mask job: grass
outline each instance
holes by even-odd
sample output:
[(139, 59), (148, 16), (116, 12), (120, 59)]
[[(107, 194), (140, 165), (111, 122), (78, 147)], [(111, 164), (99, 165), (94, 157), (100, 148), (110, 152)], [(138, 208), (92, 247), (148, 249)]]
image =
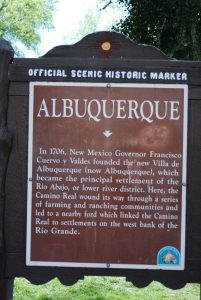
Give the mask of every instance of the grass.
[(85, 277), (84, 280), (80, 280), (75, 284), (71, 286), (63, 286), (57, 278), (46, 284), (38, 286), (32, 284), (28, 281), (26, 279), (20, 278), (15, 279), (14, 296), (14, 300), (200, 300), (200, 284), (188, 284), (183, 288), (179, 290), (172, 290), (165, 287), (161, 284), (157, 282), (153, 282), (147, 287), (141, 289), (134, 287), (132, 283), (125, 280), (125, 278), (119, 277)]

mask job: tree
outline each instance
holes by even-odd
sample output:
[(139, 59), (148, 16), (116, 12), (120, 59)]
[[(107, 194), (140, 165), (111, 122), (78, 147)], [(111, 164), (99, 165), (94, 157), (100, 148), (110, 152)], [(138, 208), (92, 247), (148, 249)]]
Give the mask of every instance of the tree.
[(35, 49), (40, 42), (40, 34), (39, 30), (45, 28), (49, 29), (52, 28), (53, 15), (52, 13), (58, 0), (0, 0), (0, 36), (6, 39), (11, 42), (14, 48), (21, 43), (29, 49)]
[(128, 14), (126, 18), (115, 25), (114, 29), (128, 36), (132, 39), (139, 43), (151, 44), (159, 48), (169, 56), (179, 59), (200, 60), (201, 58), (201, 0), (122, 0), (112, 0), (112, 2), (117, 1), (120, 3), (124, 4), (127, 10)]
[(69, 32), (64, 36), (64, 40), (66, 44), (73, 44), (77, 42), (83, 38), (85, 36), (96, 31), (103, 30), (102, 28), (104, 27), (104, 30), (111, 30), (114, 23), (120, 18), (124, 15), (120, 5), (119, 5), (116, 1), (114, 6), (111, 2), (105, 4), (105, 0), (94, 0), (94, 5), (87, 9), (88, 8), (83, 8), (82, 13), (82, 17), (79, 23), (75, 24)]
[(65, 43), (69, 44), (73, 44), (77, 42), (83, 38), (84, 36), (97, 30), (98, 23), (100, 18), (100, 15), (97, 11), (96, 15), (90, 8), (83, 16), (83, 17), (80, 23), (71, 30), (71, 32), (64, 37)]

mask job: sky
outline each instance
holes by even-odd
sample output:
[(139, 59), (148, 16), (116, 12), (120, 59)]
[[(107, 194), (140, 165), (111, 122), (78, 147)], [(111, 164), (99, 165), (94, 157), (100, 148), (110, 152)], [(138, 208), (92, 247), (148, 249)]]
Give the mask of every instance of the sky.
[(95, 31), (110, 30), (112, 26), (116, 21), (120, 20), (125, 14), (121, 8), (117, 5), (114, 6), (110, 5), (104, 10), (100, 10), (105, 6), (103, 2), (99, 0), (59, 0), (57, 8), (54, 12), (54, 30), (49, 31), (43, 30), (41, 32), (41, 43), (38, 48), (38, 52), (36, 53), (32, 51), (26, 51), (26, 57), (35, 57), (43, 55), (55, 46), (66, 44), (72, 44), (80, 40), (80, 37), (78, 33), (81, 29), (81, 24), (84, 20), (86, 13), (90, 11), (97, 19), (97, 26)]

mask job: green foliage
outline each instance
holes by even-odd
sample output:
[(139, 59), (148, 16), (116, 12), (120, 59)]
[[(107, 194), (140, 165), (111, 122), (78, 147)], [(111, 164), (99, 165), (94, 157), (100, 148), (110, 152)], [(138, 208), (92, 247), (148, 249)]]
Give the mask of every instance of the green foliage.
[(36, 49), (36, 47), (40, 42), (40, 37), (39, 30), (45, 28), (49, 29), (52, 28), (52, 24), (53, 16), (52, 11), (53, 11), (58, 0), (0, 0), (0, 36), (8, 40), (12, 43), (20, 42), (28, 48), (31, 49)]
[(97, 11), (96, 15), (92, 10), (93, 9), (89, 9), (83, 16), (82, 20), (81, 21), (76, 28), (75, 26), (68, 35), (65, 35), (64, 40), (66, 44), (73, 44), (77, 42), (82, 39), (86, 35), (96, 31), (97, 29), (98, 23), (100, 19), (100, 15)]
[(80, 280), (72, 286), (64, 286), (56, 279), (55, 279), (48, 283), (41, 286), (36, 286), (31, 284), (25, 279), (15, 279), (14, 300), (123, 300), (171, 300), (200, 300), (199, 284), (188, 284), (183, 288), (179, 290), (173, 290), (166, 288), (161, 284), (157, 282), (153, 282), (147, 287), (139, 289), (133, 286), (132, 282), (127, 282), (123, 277), (85, 277), (85, 280)]
[(125, 5), (128, 12), (128, 15), (125, 20), (120, 21), (114, 28), (118, 31), (128, 36), (139, 43), (151, 44), (159, 48), (169, 56), (179, 59), (201, 60), (201, 0), (122, 0), (116, 0)]
[(64, 35), (64, 40), (65, 44), (73, 44), (79, 41), (85, 36), (96, 31), (103, 30), (102, 28), (104, 25), (104, 30), (109, 31), (111, 30), (113, 25), (115, 22), (115, 20), (119, 20), (119, 19), (124, 17), (124, 12), (121, 5), (120, 5), (116, 2), (113, 4), (112, 2), (109, 6), (105, 4), (104, 0), (97, 0), (93, 1), (96, 3), (96, 8), (92, 6), (93, 7), (87, 8), (83, 7), (82, 13), (82, 17), (79, 23), (76, 24), (76, 23), (72, 26), (71, 30)]

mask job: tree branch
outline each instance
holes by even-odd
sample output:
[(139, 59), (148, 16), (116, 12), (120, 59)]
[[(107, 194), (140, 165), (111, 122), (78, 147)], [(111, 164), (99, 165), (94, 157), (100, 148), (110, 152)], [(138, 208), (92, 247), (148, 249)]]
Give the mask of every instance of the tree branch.
[(104, 7), (100, 9), (101, 11), (106, 9), (112, 2), (112, 0), (110, 0)]
[(3, 0), (2, 4), (0, 6), (0, 11), (1, 11), (8, 5), (7, 0)]

